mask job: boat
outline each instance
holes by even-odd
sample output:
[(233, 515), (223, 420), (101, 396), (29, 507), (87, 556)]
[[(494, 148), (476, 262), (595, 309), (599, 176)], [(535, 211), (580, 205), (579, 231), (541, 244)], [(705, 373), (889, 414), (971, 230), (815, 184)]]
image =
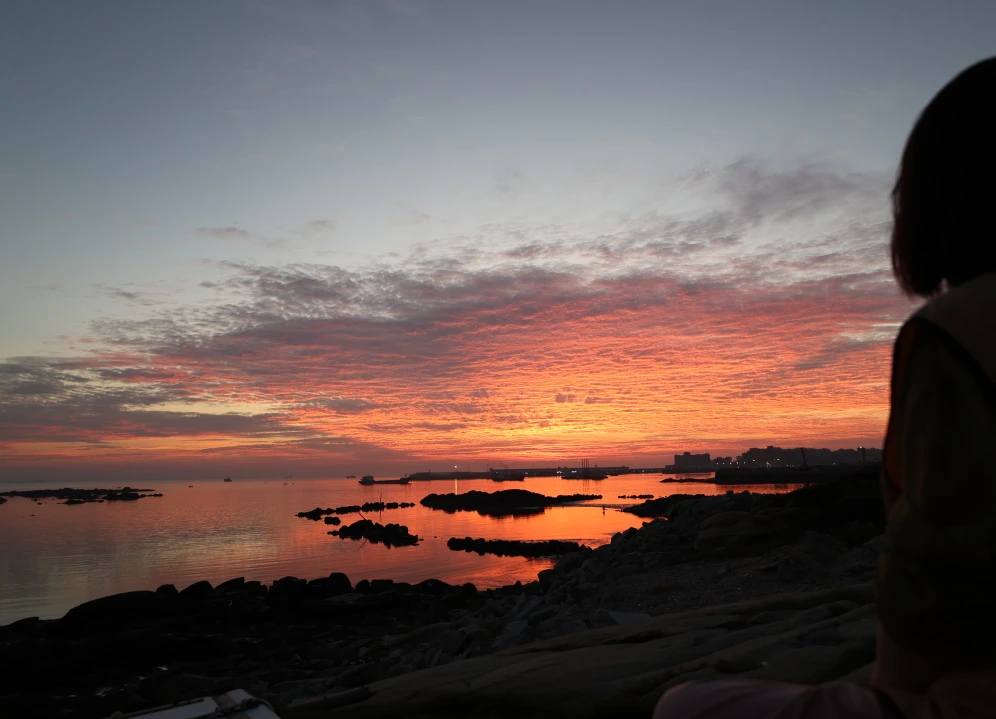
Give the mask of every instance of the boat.
[(356, 479), (355, 475), (347, 475), (346, 478)]
[(222, 481), (226, 482), (230, 482), (234, 481), (229, 477), (227, 477)]
[(359, 484), (364, 485), (387, 484), (407, 485), (411, 480), (407, 477), (403, 477), (398, 479), (388, 480), (375, 480), (372, 475), (366, 475), (359, 480)]
[(292, 477), (292, 475), (287, 475), (281, 478), (285, 479), (291, 479)]

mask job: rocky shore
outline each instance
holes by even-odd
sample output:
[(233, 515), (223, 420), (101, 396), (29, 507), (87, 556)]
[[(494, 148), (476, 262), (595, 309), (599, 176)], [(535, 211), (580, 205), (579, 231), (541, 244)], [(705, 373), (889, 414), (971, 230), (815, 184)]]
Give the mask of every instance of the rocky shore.
[(203, 581), (177, 592), (174, 587), (110, 596), (80, 605), (56, 621), (23, 620), (0, 629), (0, 703), (15, 716), (101, 716), (241, 687), (272, 702), (286, 719), (334, 716), (495, 716), (513, 711), (526, 716), (596, 716), (647, 712), (664, 688), (687, 678), (739, 675), (799, 681), (821, 681), (865, 672), (873, 657), (874, 611), (869, 587), (884, 525), (875, 476), (856, 474), (840, 481), (808, 487), (786, 495), (732, 494), (676, 500), (662, 517), (614, 536), (610, 544), (588, 551), (568, 552), (533, 582), (484, 591), (430, 580), (414, 585), (383, 580), (353, 582), (341, 573), (309, 581), (288, 577), (269, 585), (235, 579), (215, 587)]

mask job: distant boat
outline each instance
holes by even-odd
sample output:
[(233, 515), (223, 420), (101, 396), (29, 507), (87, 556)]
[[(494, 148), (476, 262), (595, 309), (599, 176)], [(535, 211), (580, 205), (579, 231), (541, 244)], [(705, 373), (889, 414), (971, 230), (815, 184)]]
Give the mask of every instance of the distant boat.
[(366, 475), (359, 480), (359, 484), (364, 485), (387, 484), (407, 485), (411, 480), (407, 477), (390, 480), (375, 480), (372, 475)]
[(347, 475), (346, 478), (356, 478), (355, 475)]
[(287, 479), (291, 479), (292, 477), (292, 475), (287, 475), (281, 478)]
[(227, 477), (222, 481), (226, 482), (230, 482), (234, 481), (229, 477)]

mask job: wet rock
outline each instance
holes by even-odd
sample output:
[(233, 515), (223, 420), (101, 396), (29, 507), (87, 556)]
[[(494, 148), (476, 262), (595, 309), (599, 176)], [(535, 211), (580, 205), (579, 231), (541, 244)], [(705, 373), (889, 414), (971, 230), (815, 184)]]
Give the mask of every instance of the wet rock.
[(179, 596), (183, 598), (196, 600), (207, 599), (214, 596), (214, 590), (210, 582), (203, 580), (190, 585), (179, 592)]
[(62, 621), (68, 624), (95, 622), (111, 619), (116, 620), (126, 617), (143, 616), (152, 616), (155, 611), (162, 606), (161, 602), (165, 599), (164, 595), (149, 591), (134, 591), (111, 595), (86, 602), (71, 609), (67, 612)]
[(704, 495), (677, 494), (655, 499), (651, 499), (640, 504), (624, 508), (623, 511), (647, 518), (656, 517), (667, 517), (671, 509), (678, 503), (684, 500), (704, 497)]
[(564, 554), (554, 567), (557, 572), (571, 572), (581, 567), (585, 559), (586, 553), (579, 551), (572, 551), (574, 552)]
[(155, 591), (156, 594), (167, 596), (178, 596), (178, 591), (174, 584), (163, 584), (158, 587)]
[(337, 526), (341, 524), (341, 518), (334, 516), (329, 516), (324, 518), (324, 524), (330, 525)]
[(345, 573), (337, 572), (332, 572), (328, 578), (330, 591), (336, 594), (341, 594), (349, 591), (353, 588), (349, 578)]
[(216, 591), (223, 592), (231, 590), (237, 591), (244, 588), (245, 584), (245, 577), (237, 577), (223, 582), (216, 587)]

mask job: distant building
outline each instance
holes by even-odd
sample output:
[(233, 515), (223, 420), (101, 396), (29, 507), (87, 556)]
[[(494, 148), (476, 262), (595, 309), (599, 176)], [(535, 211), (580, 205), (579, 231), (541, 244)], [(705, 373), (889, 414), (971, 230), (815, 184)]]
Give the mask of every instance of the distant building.
[(733, 457), (717, 457), (712, 461), (717, 467), (721, 466), (726, 467), (733, 465)]
[(682, 454), (674, 454), (674, 468), (695, 467), (700, 467), (712, 465), (712, 461), (709, 453), (695, 454), (686, 451)]
[(736, 458), (736, 465), (748, 467), (823, 466), (862, 464), (866, 462), (879, 462), (883, 459), (881, 450), (873, 448), (839, 449), (835, 450), (814, 448), (784, 448), (769, 446), (765, 448), (751, 448)]

